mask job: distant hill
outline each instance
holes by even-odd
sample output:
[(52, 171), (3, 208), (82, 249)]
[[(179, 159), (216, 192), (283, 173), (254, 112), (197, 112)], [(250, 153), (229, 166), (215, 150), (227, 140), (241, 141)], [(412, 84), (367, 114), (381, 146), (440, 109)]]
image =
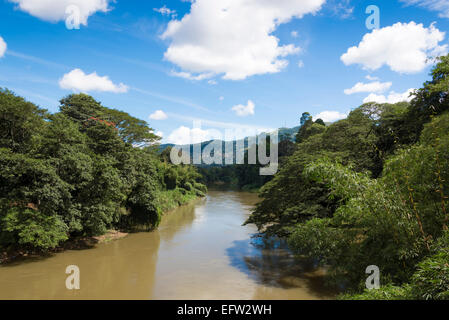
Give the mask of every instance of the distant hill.
[[(231, 141), (226, 141), (226, 143), (232, 143), (234, 151), (233, 163), (235, 159), (235, 155), (239, 152), (244, 152), (249, 148), (254, 145), (254, 139), (251, 140), (252, 143), (249, 144), (249, 137), (246, 137), (243, 139)], [(292, 128), (282, 128), (278, 129), (279, 139), (285, 140), (288, 139), (294, 142), (295, 140), (295, 136), (298, 131), (300, 126)], [(219, 140), (210, 140), (195, 144), (191, 144), (190, 146), (191, 160), (195, 156), (194, 152), (201, 144), (201, 148), (199, 150), (203, 151), (210, 143), (214, 142), (221, 143), (222, 146), (225, 147), (225, 141)], [(159, 148), (161, 153), (165, 148), (176, 146), (173, 144), (161, 144)], [(185, 145), (183, 146), (177, 146), (181, 148), (184, 147), (188, 147)], [(240, 147), (237, 151), (237, 144)], [(227, 159), (223, 156), (224, 160)], [(232, 159), (228, 159), (229, 162)]]

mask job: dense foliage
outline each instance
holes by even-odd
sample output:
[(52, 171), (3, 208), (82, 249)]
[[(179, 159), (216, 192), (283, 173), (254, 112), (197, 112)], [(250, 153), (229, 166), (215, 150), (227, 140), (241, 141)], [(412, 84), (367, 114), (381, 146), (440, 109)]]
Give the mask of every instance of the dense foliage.
[[(202, 176), (202, 182), (207, 185), (212, 186), (220, 185), (229, 188), (235, 188), (246, 191), (256, 191), (273, 178), (271, 175), (260, 176), (260, 168), (263, 166), (259, 164), (258, 157), (258, 145), (253, 145), (248, 148), (247, 144), (245, 141), (244, 164), (205, 166), (199, 166), (199, 171)], [(279, 167), (284, 166), (288, 157), (294, 153), (295, 147), (287, 130), (283, 129), (278, 138), (278, 163)], [(253, 148), (255, 149), (254, 153), (256, 156), (256, 164), (248, 164), (248, 154)], [(270, 149), (266, 146), (266, 154), (270, 154)], [(269, 138), (267, 134), (267, 142)]]
[[(449, 211), (448, 203), (449, 187), (449, 56), (441, 58), (432, 71), (432, 80), (425, 83), (422, 89), (417, 90), (411, 103), (385, 104), (368, 103), (352, 111), (347, 119), (325, 126), (305, 112), (301, 119), (301, 127), (297, 135), (296, 151), (273, 179), (263, 187), (260, 194), (262, 199), (246, 223), (255, 223), (267, 235), (275, 234), (288, 237), (290, 246), (297, 254), (317, 260), (327, 267), (330, 279), (354, 294), (341, 296), (346, 299), (449, 299), (449, 244), (448, 239)], [(370, 264), (380, 267), (382, 288), (378, 290), (364, 290), (366, 277), (365, 270)]]
[(147, 123), (120, 111), (107, 108), (86, 94), (70, 95), (61, 100), (60, 112), (52, 115), (4, 88), (0, 92), (0, 249), (14, 248), (46, 250), (54, 248), (71, 237), (101, 235), (109, 229), (142, 227), (151, 228), (157, 227), (163, 212), (198, 196), (204, 196), (205, 186), (199, 183), (200, 176), (194, 168), (189, 166), (174, 166), (162, 160), (155, 150), (154, 144), (159, 138), (153, 134)]

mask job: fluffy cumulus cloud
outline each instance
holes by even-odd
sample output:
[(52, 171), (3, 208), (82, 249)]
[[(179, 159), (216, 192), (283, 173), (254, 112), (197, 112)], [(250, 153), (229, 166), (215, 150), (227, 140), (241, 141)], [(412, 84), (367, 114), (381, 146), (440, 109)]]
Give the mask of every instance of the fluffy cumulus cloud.
[(235, 112), (238, 116), (243, 117), (256, 114), (255, 113), (255, 104), (252, 102), (254, 101), (249, 100), (247, 104), (248, 105), (235, 105), (231, 110)]
[(0, 37), (0, 58), (2, 58), (3, 57), (5, 53), (7, 48), (7, 44), (6, 43), (2, 37)]
[(393, 91), (390, 92), (388, 96), (382, 95), (378, 95), (373, 93), (368, 96), (368, 97), (364, 99), (364, 103), (374, 102), (379, 103), (388, 103), (392, 104), (405, 101), (410, 102), (413, 98), (413, 94), (411, 97), (411, 94), (416, 90), (414, 89), (410, 89), (402, 93), (397, 93)]
[(423, 7), (424, 7), (430, 10), (439, 12), (440, 17), (449, 18), (449, 2), (446, 0), (399, 0), (409, 5), (417, 5)]
[(109, 6), (110, 0), (9, 0), (9, 1), (17, 4), (17, 8), (34, 16), (46, 21), (55, 22), (65, 20), (68, 14), (66, 11), (71, 6), (76, 6), (79, 10), (79, 20), (80, 24), (87, 25), (88, 17), (98, 12), (106, 12), (110, 10)]
[(164, 120), (168, 118), (167, 114), (163, 111), (161, 110), (157, 110), (148, 117), (152, 120)]
[(387, 90), (392, 86), (392, 82), (382, 82), (377, 81), (369, 83), (364, 83), (360, 82), (353, 86), (352, 88), (344, 90), (345, 95), (349, 95), (362, 92), (368, 92), (377, 93), (382, 92)]
[(385, 65), (389, 66), (393, 71), (401, 73), (414, 73), (422, 71), (425, 67), (432, 63), (428, 58), (443, 55), (448, 52), (448, 46), (439, 44), (445, 37), (445, 32), (439, 31), (433, 24), (427, 28), (420, 24), (413, 22), (407, 23), (397, 23), (391, 26), (375, 30), (365, 35), (359, 45), (349, 48), (347, 52), (341, 56), (341, 60), (347, 65), (358, 64), (369, 70), (376, 70)]
[(114, 84), (107, 76), (98, 76), (96, 72), (90, 74), (86, 74), (80, 69), (75, 69), (70, 72), (64, 75), (62, 79), (61, 78), (59, 82), (59, 86), (64, 89), (72, 90), (76, 92), (90, 92), (94, 91), (103, 92), (124, 93), (128, 91), (129, 87), (122, 83), (118, 84)]
[(185, 72), (193, 74), (223, 74), (224, 79), (239, 80), (255, 75), (279, 72), (288, 65), (287, 56), (299, 52), (299, 48), (292, 44), (280, 45), (279, 40), (272, 34), (279, 25), (287, 22), (294, 18), (300, 18), (307, 14), (313, 14), (319, 11), (325, 0), (224, 0), (217, 1), (202, 0), (197, 0), (191, 4), (191, 11), (180, 20), (172, 20), (161, 37), (171, 42), (164, 55), (165, 59), (177, 65)]
[(324, 111), (314, 116), (313, 119), (318, 120), (316, 119), (321, 119), (325, 122), (334, 122), (339, 120), (344, 119), (347, 117), (347, 114), (336, 111)]
[(194, 144), (206, 141), (217, 139), (223, 139), (222, 134), (216, 130), (210, 130), (198, 128), (194, 128), (192, 129), (185, 126), (181, 126), (173, 131), (167, 138), (167, 142), (177, 145), (181, 145)]

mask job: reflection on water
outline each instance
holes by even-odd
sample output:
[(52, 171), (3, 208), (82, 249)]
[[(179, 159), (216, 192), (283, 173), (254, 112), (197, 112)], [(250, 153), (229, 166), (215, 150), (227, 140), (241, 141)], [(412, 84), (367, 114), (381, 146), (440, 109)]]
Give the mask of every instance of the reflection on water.
[[(218, 191), (211, 191), (205, 200), (200, 200), (193, 204), (176, 209), (165, 216), (158, 230), (153, 232), (132, 234), (121, 240), (99, 245), (89, 250), (69, 251), (40, 259), (27, 261), (0, 267), (0, 299), (273, 299), (319, 299), (332, 297), (331, 293), (323, 289), (321, 272), (314, 269), (311, 265), (293, 258), (284, 243), (274, 239), (268, 242), (251, 236), (257, 232), (253, 226), (241, 227), (257, 200), (257, 195), (246, 193)], [(65, 268), (69, 265), (78, 265), (81, 271), (81, 291), (68, 291), (65, 287)]]
[(248, 275), (252, 279), (261, 285), (286, 289), (301, 288), (310, 289), (321, 294), (322, 299), (333, 295), (332, 289), (326, 290), (324, 286), (324, 274), (323, 270), (318, 270), (315, 264), (295, 257), (288, 249), (286, 241), (274, 238), (266, 239), (261, 237), (256, 234), (250, 239), (238, 241), (234, 241), (233, 246), (227, 249), (227, 253), (230, 258), (231, 265), (237, 268)]

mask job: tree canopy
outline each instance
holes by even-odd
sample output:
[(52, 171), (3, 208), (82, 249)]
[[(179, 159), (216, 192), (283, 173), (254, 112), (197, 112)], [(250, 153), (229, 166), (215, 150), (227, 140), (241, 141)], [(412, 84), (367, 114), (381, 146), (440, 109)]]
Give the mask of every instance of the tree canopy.
[(60, 113), (51, 114), (6, 89), (1, 89), (0, 97), (0, 247), (6, 248), (17, 247), (33, 250), (48, 250), (56, 247), (64, 241), (77, 236), (90, 236), (103, 234), (109, 229), (156, 228), (163, 212), (198, 196), (203, 196), (207, 189), (199, 183), (200, 177), (194, 168), (189, 166), (174, 166), (162, 160), (153, 146), (158, 139), (146, 122), (133, 117), (124, 112), (107, 108), (87, 94), (73, 94), (61, 99)]

